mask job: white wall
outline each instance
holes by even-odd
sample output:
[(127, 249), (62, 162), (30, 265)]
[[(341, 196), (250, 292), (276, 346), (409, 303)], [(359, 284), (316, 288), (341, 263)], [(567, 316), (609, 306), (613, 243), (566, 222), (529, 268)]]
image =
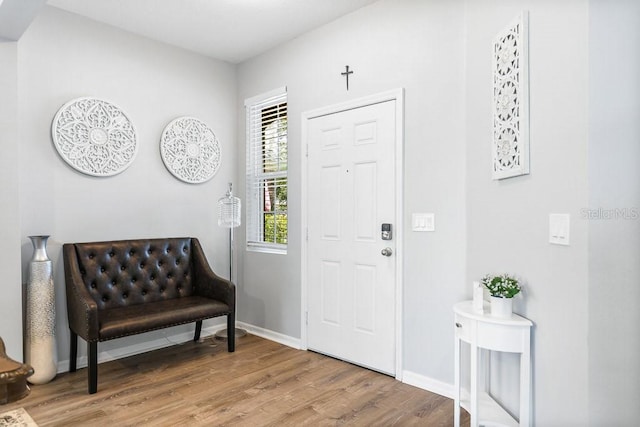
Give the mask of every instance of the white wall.
[[(12, 144), (24, 160), (18, 172), (20, 180), (20, 232), (23, 272), (32, 251), (27, 235), (50, 234), (48, 249), (55, 271), (58, 346), (59, 360), (68, 360), (68, 339), (61, 245), (67, 242), (153, 237), (194, 236), (199, 238), (214, 269), (224, 276), (228, 276), (228, 231), (217, 227), (217, 200), (224, 195), (228, 182), (234, 180), (236, 169), (235, 134), (236, 112), (235, 66), (145, 39), (48, 6), (35, 20), (20, 40), (18, 46), (20, 142)], [(50, 128), (55, 113), (66, 102), (79, 96), (93, 96), (111, 101), (126, 112), (136, 127), (139, 146), (137, 157), (128, 169), (115, 177), (97, 178), (76, 172), (59, 157), (51, 141)], [(177, 180), (166, 169), (159, 155), (159, 140), (164, 127), (173, 119), (183, 115), (198, 117), (212, 128), (222, 145), (222, 166), (211, 181), (197, 185), (190, 185)], [(104, 343), (100, 347), (101, 351), (108, 352), (129, 344), (164, 336), (166, 330), (154, 334)], [(181, 330), (193, 330), (192, 326), (184, 326)], [(80, 351), (83, 355), (86, 347), (81, 344)]]
[(20, 269), (20, 246), (19, 187), (19, 146), (20, 142), (17, 117), (18, 100), (17, 81), (17, 44), (13, 42), (0, 42), (0, 91), (2, 98), (0, 105), (0, 150), (2, 154), (2, 166), (0, 170), (0, 225), (0, 271), (2, 271), (2, 279), (0, 283), (0, 336), (5, 342), (7, 353), (12, 359), (22, 360), (22, 291)]
[[(467, 2), (466, 27), (467, 188), (468, 252), (467, 282), (490, 272), (509, 272), (522, 278), (526, 286), (523, 297), (516, 299), (515, 311), (534, 321), (532, 349), (534, 424), (544, 426), (582, 426), (587, 424), (588, 408), (587, 342), (588, 320), (587, 308), (588, 292), (587, 224), (579, 217), (588, 200), (587, 161), (588, 129), (588, 5), (586, 0), (542, 1), (485, 0)], [(530, 88), (530, 143), (531, 171), (530, 175), (499, 181), (491, 180), (492, 90), (492, 38), (524, 10), (529, 10)], [(517, 406), (517, 359), (503, 355), (505, 368), (494, 373), (494, 379), (502, 385), (495, 393), (510, 410)], [(549, 213), (569, 213), (571, 217), (571, 246), (560, 246), (548, 244), (548, 217)]]
[(640, 364), (637, 359), (640, 354), (640, 286), (640, 170), (637, 163), (640, 157), (640, 2), (633, 0), (591, 0), (589, 15), (589, 97), (589, 208), (592, 214), (583, 218), (589, 228), (589, 418), (593, 426), (607, 425), (626, 426), (637, 425), (640, 418)]
[[(302, 36), (263, 55), (240, 65), (238, 71), (238, 135), (244, 135), (244, 99), (281, 86), (287, 86), (289, 98), (289, 184), (289, 251), (286, 256), (243, 252), (244, 270), (240, 281), (239, 318), (248, 323), (296, 338), (300, 337), (301, 302), (300, 297), (300, 203), (301, 113), (310, 110), (375, 93), (397, 88), (405, 88), (404, 197), (405, 244), (404, 249), (404, 369), (423, 379), (451, 383), (453, 378), (453, 303), (467, 296), (468, 287), (465, 282), (465, 226), (464, 187), (465, 183), (463, 37), (463, 2), (400, 0), (383, 0)], [(437, 231), (433, 233), (414, 233), (409, 230), (412, 212), (435, 212)], [(346, 91), (343, 72), (347, 63), (354, 72), (350, 79), (350, 91)], [(244, 171), (244, 154), (239, 156), (238, 170)]]

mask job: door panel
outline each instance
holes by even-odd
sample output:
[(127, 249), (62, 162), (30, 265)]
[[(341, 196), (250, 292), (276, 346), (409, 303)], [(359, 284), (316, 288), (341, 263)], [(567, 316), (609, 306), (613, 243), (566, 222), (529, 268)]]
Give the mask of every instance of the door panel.
[(322, 304), (321, 309), (322, 310), (321, 317), (322, 322), (338, 326), (340, 322), (340, 263), (323, 260), (322, 263), (322, 272), (320, 278), (321, 280), (319, 284), (321, 291)]
[(377, 192), (377, 179), (376, 163), (365, 163), (354, 165), (354, 206), (353, 213), (356, 226), (355, 235), (356, 240), (360, 241), (375, 242), (378, 233), (379, 225), (376, 220)]
[(355, 265), (355, 276), (354, 313), (355, 315), (354, 326), (357, 331), (367, 333), (375, 333), (375, 300), (374, 296), (375, 292), (374, 285), (376, 282), (375, 278), (376, 274), (376, 267), (371, 265)]
[(330, 240), (339, 240), (341, 235), (341, 214), (340, 216), (341, 204), (340, 196), (341, 188), (341, 182), (340, 180), (341, 170), (340, 166), (323, 166), (320, 172), (320, 192), (316, 194), (321, 198), (320, 203), (320, 207), (322, 214), (320, 218), (322, 222), (321, 227), (322, 232), (321, 235), (323, 239)]

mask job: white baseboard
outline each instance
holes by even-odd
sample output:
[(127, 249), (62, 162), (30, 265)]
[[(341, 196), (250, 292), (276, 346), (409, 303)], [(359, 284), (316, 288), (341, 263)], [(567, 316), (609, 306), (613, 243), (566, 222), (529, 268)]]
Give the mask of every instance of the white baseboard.
[(454, 385), (437, 380), (409, 371), (403, 371), (403, 377), (402, 381), (407, 384), (414, 386), (445, 397), (453, 399), (454, 395)]
[(242, 322), (236, 322), (237, 327), (245, 329), (250, 333), (257, 336), (297, 349), (301, 349), (300, 339), (289, 336), (276, 332), (252, 325)]

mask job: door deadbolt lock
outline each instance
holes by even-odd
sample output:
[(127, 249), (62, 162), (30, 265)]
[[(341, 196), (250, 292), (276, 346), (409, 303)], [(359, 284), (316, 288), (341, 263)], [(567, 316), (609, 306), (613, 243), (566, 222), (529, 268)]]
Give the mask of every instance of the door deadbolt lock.
[(392, 227), (390, 223), (383, 223), (381, 227), (381, 239), (384, 240), (392, 240)]
[(381, 253), (383, 256), (390, 257), (393, 253), (392, 249), (389, 247), (385, 247), (387, 248), (382, 249)]

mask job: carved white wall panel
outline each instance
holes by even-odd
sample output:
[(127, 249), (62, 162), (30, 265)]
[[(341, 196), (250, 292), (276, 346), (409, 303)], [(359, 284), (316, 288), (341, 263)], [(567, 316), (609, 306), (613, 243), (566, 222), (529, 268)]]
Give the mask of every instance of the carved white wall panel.
[(64, 161), (76, 170), (89, 175), (102, 177), (118, 174), (127, 168), (133, 161), (137, 153), (138, 146), (135, 130), (130, 120), (122, 110), (107, 101), (88, 97), (73, 99), (62, 106), (55, 116), (52, 125), (52, 138), (56, 149)]
[(529, 105), (528, 94), (529, 90), (528, 71), (528, 14), (524, 11), (516, 20), (495, 37), (493, 44), (493, 126), (492, 158), (493, 162), (493, 179), (501, 179), (529, 173)]
[(188, 183), (202, 183), (212, 178), (218, 170), (221, 164), (221, 147), (213, 131), (204, 123), (197, 118), (189, 117), (181, 117), (172, 121), (165, 127), (161, 139), (160, 147), (162, 159), (167, 169), (178, 179)]

